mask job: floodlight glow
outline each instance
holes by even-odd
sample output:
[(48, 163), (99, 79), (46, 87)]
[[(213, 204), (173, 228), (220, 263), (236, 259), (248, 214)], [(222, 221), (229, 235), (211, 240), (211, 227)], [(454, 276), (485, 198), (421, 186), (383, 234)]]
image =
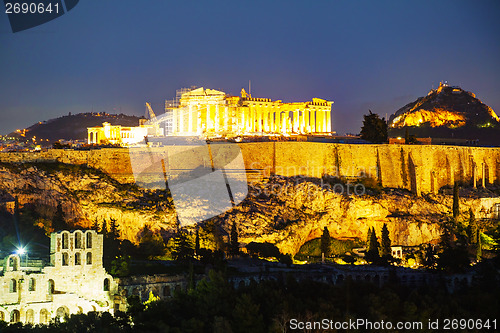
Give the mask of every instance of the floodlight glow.
[(18, 250), (16, 252), (17, 255), (23, 255), (27, 252), (26, 251), (24, 247), (20, 247), (22, 248), (18, 248)]

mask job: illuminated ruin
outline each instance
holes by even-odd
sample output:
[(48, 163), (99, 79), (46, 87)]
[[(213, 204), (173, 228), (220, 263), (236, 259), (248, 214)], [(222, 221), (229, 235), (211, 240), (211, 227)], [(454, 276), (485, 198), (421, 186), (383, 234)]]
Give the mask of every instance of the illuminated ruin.
[(269, 135), (314, 134), (327, 134), (331, 132), (331, 109), (333, 102), (317, 98), (307, 102), (284, 103), (280, 100), (273, 101), (267, 98), (254, 98), (242, 88), (240, 96), (231, 96), (221, 91), (201, 88), (192, 89), (183, 89), (178, 92), (179, 102), (172, 105), (166, 105), (165, 122), (165, 133), (169, 135), (184, 136), (231, 137), (242, 135)]

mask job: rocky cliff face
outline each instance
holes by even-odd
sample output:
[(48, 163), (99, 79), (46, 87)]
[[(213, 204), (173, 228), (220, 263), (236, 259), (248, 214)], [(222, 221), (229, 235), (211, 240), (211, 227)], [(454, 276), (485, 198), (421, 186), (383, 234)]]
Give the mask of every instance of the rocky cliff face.
[[(393, 244), (416, 245), (438, 239), (441, 233), (441, 221), (451, 214), (452, 198), (448, 195), (429, 195), (425, 197), (416, 197), (403, 190), (389, 190), (377, 195), (343, 195), (319, 186), (317, 180), (276, 177), (268, 181), (259, 182), (251, 186), (248, 197), (239, 205), (216, 219), (227, 232), (235, 221), (238, 225), (240, 242), (248, 243), (252, 241), (275, 243), (283, 253), (295, 254), (304, 242), (319, 236), (326, 225), (334, 238), (358, 238), (365, 239), (368, 228), (373, 226), (378, 232), (387, 222)], [(59, 163), (26, 163), (22, 164), (0, 163), (0, 190), (18, 198), (21, 205), (30, 205), (49, 220), (54, 214), (57, 204), (61, 202), (68, 222), (84, 227), (89, 227), (95, 219), (112, 218), (116, 219), (120, 227), (121, 236), (134, 242), (144, 225), (149, 224), (154, 231), (167, 233), (176, 230), (176, 218), (172, 203), (164, 191), (145, 190), (132, 185), (119, 183), (100, 171), (86, 167)], [(471, 207), (478, 218), (485, 217), (496, 203), (500, 203), (500, 198), (461, 199), (461, 209), (465, 212)], [(204, 203), (193, 202), (193, 208)]]

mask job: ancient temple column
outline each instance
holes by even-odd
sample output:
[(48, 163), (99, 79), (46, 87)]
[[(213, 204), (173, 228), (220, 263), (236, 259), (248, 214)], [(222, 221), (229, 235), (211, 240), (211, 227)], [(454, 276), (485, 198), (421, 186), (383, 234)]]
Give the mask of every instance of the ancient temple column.
[(184, 115), (186, 111), (185, 108), (181, 108), (183, 109), (180, 109), (178, 114), (179, 116), (179, 129), (178, 129), (180, 134), (184, 134)]
[(205, 131), (208, 132), (211, 128), (211, 118), (210, 120), (211, 114), (210, 105), (207, 105), (206, 116), (206, 122)]
[(214, 131), (217, 132), (219, 131), (220, 125), (219, 107), (220, 106), (216, 104), (215, 106), (214, 117)]
[(241, 114), (241, 117), (239, 126), (240, 130), (245, 131), (245, 121), (246, 121), (245, 117), (245, 113), (247, 108), (245, 107), (237, 107), (238, 112)]
[(486, 182), (486, 165), (483, 161), (482, 166), (482, 187), (485, 188)]
[(307, 107), (305, 110), (304, 108), (304, 114), (305, 130), (304, 128), (305, 133), (309, 133), (311, 131), (309, 121), (310, 121), (309, 117), (310, 115), (310, 111)]
[(331, 110), (327, 110), (326, 113), (326, 126), (327, 132), (331, 132), (332, 131), (331, 126)]
[(275, 124), (275, 119), (276, 109), (274, 108), (272, 108), (270, 112), (270, 132), (274, 132), (276, 131)]
[(284, 134), (286, 133), (286, 129), (287, 117), (285, 112), (281, 112), (280, 114), (281, 118), (281, 133)]
[(476, 188), (477, 169), (476, 163), (473, 160), (472, 163), (472, 174), (473, 188)]
[(193, 125), (192, 105), (189, 105), (188, 108), (188, 132), (190, 133), (194, 132)]
[(178, 117), (178, 109), (174, 109), (171, 111), (172, 123), (172, 134), (177, 134), (178, 128), (177, 129)]
[(292, 132), (298, 133), (298, 123), (299, 125), (298, 118), (298, 110), (296, 109), (294, 110), (293, 111), (293, 121)]
[(261, 107), (257, 108), (256, 109), (256, 116), (257, 120), (256, 131), (261, 132), (262, 132), (262, 125), (263, 115), (263, 111)]
[(228, 106), (225, 106), (224, 115), (224, 131), (229, 131), (229, 121), (230, 121), (229, 117), (229, 113)]
[(310, 119), (311, 133), (315, 133), (316, 131), (316, 124), (315, 109), (311, 109)]

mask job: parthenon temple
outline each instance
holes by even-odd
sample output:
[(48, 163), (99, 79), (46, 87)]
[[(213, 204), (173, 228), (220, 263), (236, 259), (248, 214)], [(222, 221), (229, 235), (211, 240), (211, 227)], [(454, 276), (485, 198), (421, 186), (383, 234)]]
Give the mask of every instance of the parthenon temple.
[(240, 96), (231, 96), (221, 91), (201, 88), (192, 89), (184, 89), (179, 92), (180, 100), (174, 105), (165, 107), (165, 135), (194, 136), (226, 136), (275, 134), (279, 135), (302, 134), (326, 134), (331, 132), (331, 109), (333, 102), (317, 98), (307, 102), (284, 103), (280, 100), (273, 101), (267, 98), (254, 98), (242, 88)]

